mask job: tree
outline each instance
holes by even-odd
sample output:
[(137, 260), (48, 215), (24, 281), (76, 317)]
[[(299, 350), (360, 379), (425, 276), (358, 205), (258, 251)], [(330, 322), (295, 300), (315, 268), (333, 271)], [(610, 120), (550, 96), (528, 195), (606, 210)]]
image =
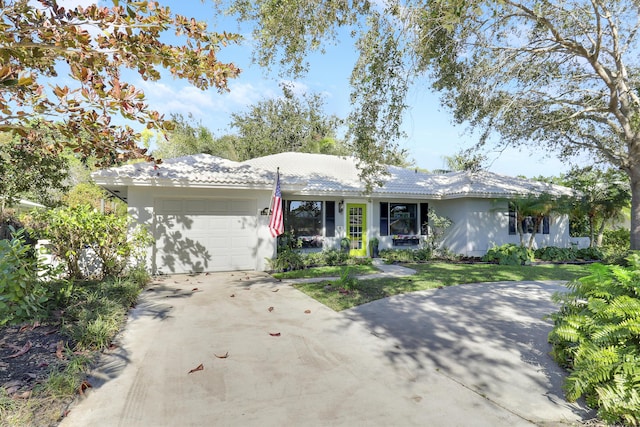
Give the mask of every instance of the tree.
[(236, 152), (237, 139), (229, 136), (216, 139), (212, 132), (201, 123), (194, 123), (193, 117), (189, 116), (186, 120), (182, 115), (173, 115), (172, 118), (174, 125), (173, 129), (167, 132), (166, 137), (158, 138), (158, 147), (153, 153), (154, 157), (162, 159), (178, 157), (188, 155), (203, 153), (217, 156), (233, 160), (237, 160), (238, 156)]
[[(452, 111), (454, 121), (481, 130), (480, 146), (492, 140), (499, 145), (523, 146), (556, 153), (565, 158), (584, 152), (625, 172), (630, 178), (632, 195), (631, 249), (640, 249), (640, 105), (639, 82), (640, 56), (636, 47), (640, 20), (640, 5), (634, 0), (391, 0), (383, 3), (292, 0), (265, 3), (234, 0), (231, 8), (242, 20), (254, 20), (259, 63), (272, 64), (278, 60), (289, 65), (293, 73), (305, 71), (304, 53), (323, 48), (323, 41), (336, 41), (341, 27), (361, 29), (355, 45), (361, 54), (352, 74), (354, 112), (351, 120), (359, 154), (373, 162), (379, 157), (371, 147), (385, 148), (397, 136), (408, 88), (417, 78), (428, 77), (434, 89), (441, 91), (443, 104)], [(300, 20), (299, 16), (310, 16), (314, 19)]]
[(474, 153), (468, 150), (464, 150), (450, 156), (444, 156), (448, 169), (454, 171), (464, 171), (477, 172), (486, 169), (485, 163), (488, 157), (480, 153)]
[(20, 197), (31, 198), (40, 203), (51, 204), (55, 202), (54, 189), (65, 191), (66, 185), (68, 159), (50, 153), (39, 146), (33, 146), (14, 136), (10, 133), (0, 133), (0, 213), (7, 207), (11, 207)]
[(327, 154), (347, 154), (346, 150), (342, 143), (336, 139), (336, 134), (342, 122), (339, 118), (333, 115), (323, 115), (324, 105), (324, 99), (319, 94), (305, 94), (297, 97), (290, 86), (282, 84), (283, 97), (263, 100), (250, 107), (248, 112), (232, 114), (230, 126), (238, 130), (238, 136), (236, 149), (239, 161), (288, 151), (322, 153)]
[(618, 170), (610, 169), (605, 171), (591, 167), (575, 168), (563, 176), (563, 184), (575, 189), (582, 195), (576, 201), (573, 211), (573, 216), (579, 218), (586, 218), (591, 247), (601, 247), (606, 225), (611, 221), (620, 219), (624, 209), (630, 205), (630, 192), (628, 178)]
[(506, 200), (509, 205), (510, 213), (513, 212), (516, 232), (519, 236), (520, 242), (520, 246), (525, 247), (525, 234), (529, 234), (529, 240), (526, 246), (529, 249), (533, 249), (536, 235), (542, 227), (545, 218), (551, 218), (553, 215), (566, 213), (572, 205), (572, 200), (565, 197), (556, 197), (547, 193), (537, 194), (533, 194)]
[[(149, 128), (167, 130), (170, 126), (159, 113), (149, 108), (142, 91), (125, 81), (123, 75), (127, 70), (136, 71), (143, 80), (160, 80), (162, 69), (174, 77), (184, 79), (200, 89), (214, 87), (221, 91), (227, 90), (228, 79), (237, 77), (239, 70), (235, 65), (218, 62), (217, 53), (222, 46), (239, 39), (239, 35), (208, 32), (206, 24), (193, 18), (172, 14), (169, 8), (156, 1), (111, 0), (112, 7), (94, 5), (69, 9), (59, 6), (56, 0), (0, 0), (0, 59), (0, 131), (19, 135), (23, 145), (58, 155), (66, 146), (86, 157), (93, 156), (102, 166), (141, 156), (151, 160), (144, 149), (135, 145), (140, 136), (128, 125), (120, 126), (112, 123), (112, 118), (119, 115), (127, 120), (144, 124)], [(174, 45), (162, 41), (169, 31), (181, 42)], [(57, 76), (67, 74), (72, 84), (63, 84)], [(45, 137), (52, 134), (60, 135), (53, 141), (47, 141)], [(31, 126), (35, 118), (39, 126)]]

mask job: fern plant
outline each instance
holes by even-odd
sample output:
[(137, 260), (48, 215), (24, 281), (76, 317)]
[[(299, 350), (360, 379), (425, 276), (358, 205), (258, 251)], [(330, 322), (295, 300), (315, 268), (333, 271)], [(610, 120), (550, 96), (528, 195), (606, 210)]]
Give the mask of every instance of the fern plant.
[(628, 259), (629, 267), (597, 265), (591, 265), (591, 274), (569, 284), (569, 293), (555, 294), (554, 299), (562, 304), (559, 312), (551, 316), (555, 325), (548, 338), (553, 346), (553, 355), (558, 362), (570, 370), (565, 386), (568, 399), (573, 401), (584, 395), (589, 405), (597, 407), (601, 418), (609, 423), (622, 422), (628, 425), (638, 425), (640, 421), (640, 255), (634, 252)]

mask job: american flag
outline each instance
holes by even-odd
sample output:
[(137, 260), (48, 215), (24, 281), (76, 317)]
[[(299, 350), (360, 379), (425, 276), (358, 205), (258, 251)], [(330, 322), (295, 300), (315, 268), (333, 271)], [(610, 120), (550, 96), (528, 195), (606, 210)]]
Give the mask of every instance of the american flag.
[(282, 203), (282, 198), (280, 186), (279, 171), (277, 173), (276, 184), (273, 195), (272, 205), (271, 216), (269, 223), (269, 229), (272, 237), (276, 237), (284, 233), (284, 228), (283, 220)]

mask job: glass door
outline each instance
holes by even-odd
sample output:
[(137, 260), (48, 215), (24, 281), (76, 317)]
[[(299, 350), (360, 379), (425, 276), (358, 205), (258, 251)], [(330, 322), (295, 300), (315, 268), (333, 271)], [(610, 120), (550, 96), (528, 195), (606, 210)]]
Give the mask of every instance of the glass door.
[(350, 250), (349, 254), (352, 256), (367, 256), (366, 227), (366, 204), (347, 204), (347, 218), (348, 234), (347, 236), (350, 240)]

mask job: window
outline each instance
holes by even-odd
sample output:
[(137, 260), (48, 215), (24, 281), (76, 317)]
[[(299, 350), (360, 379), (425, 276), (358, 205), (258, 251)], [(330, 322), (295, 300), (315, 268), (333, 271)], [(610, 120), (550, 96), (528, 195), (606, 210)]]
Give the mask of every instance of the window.
[[(427, 222), (428, 207), (428, 203), (419, 203), (420, 211), (418, 216), (418, 204), (412, 203), (392, 203), (382, 202), (380, 205), (380, 235), (385, 236), (392, 235), (393, 246), (414, 246), (420, 243), (420, 234), (426, 234), (426, 228), (419, 225)], [(420, 223), (417, 221), (420, 217)]]
[(415, 235), (418, 229), (417, 224), (417, 204), (405, 204), (389, 203), (389, 234), (394, 235)]
[(322, 201), (300, 201), (286, 200), (285, 205), (284, 218), (285, 230), (291, 232), (293, 236), (301, 241), (303, 247), (322, 247), (322, 239), (318, 237), (323, 235), (323, 223)]
[[(509, 224), (508, 229), (511, 236), (517, 234), (517, 229), (516, 224), (517, 218), (516, 211), (516, 207), (513, 203), (509, 203)], [(529, 234), (533, 233), (534, 229), (535, 222), (535, 218), (531, 216), (527, 216), (522, 219), (522, 229), (523, 233)], [(536, 233), (546, 234), (550, 234), (550, 220), (548, 216), (544, 216), (541, 225), (540, 223)]]

